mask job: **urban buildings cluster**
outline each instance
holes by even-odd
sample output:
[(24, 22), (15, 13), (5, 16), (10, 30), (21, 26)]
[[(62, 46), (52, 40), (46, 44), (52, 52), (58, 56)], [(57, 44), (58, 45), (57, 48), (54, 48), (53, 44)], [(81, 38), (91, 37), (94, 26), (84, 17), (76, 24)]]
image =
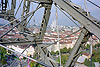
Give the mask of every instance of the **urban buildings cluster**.
[[(63, 39), (59, 41), (60, 47), (61, 49), (65, 47), (68, 48), (73, 48), (75, 44), (75, 43), (77, 40), (80, 33), (80, 31), (72, 35), (71, 36), (70, 34), (78, 30), (79, 30), (79, 28), (75, 26), (67, 26), (59, 25), (59, 39), (63, 38), (65, 39)], [(50, 26), (48, 26), (44, 37), (43, 42), (48, 43), (54, 43), (52, 45), (48, 47), (49, 52), (50, 51), (54, 51), (55, 52), (59, 50), (59, 46), (56, 41), (58, 40), (58, 35), (57, 30), (56, 21), (53, 21)], [(24, 38), (24, 36), (20, 34), (17, 28), (14, 28), (13, 30), (3, 37), (4, 38)], [(25, 45), (13, 46), (15, 45), (11, 46), (9, 46), (7, 47), (13, 48), (19, 52), (22, 52), (25, 48), (27, 45), (26, 43)], [(36, 25), (31, 26), (33, 25), (29, 25), (28, 29), (34, 33), (40, 32), (39, 31), (39, 29), (40, 27)], [(11, 28), (11, 26), (7, 26), (7, 27), (0, 29), (0, 36), (4, 34), (6, 32)], [(24, 54), (28, 54), (28, 53), (32, 55), (33, 55), (34, 51), (34, 49), (31, 45), (24, 53)], [(94, 35), (93, 37), (94, 41), (92, 42), (95, 44), (99, 41)], [(89, 44), (91, 43), (90, 40), (86, 43), (90, 43)], [(67, 35), (70, 35), (70, 36), (66, 38), (63, 37), (69, 36)]]

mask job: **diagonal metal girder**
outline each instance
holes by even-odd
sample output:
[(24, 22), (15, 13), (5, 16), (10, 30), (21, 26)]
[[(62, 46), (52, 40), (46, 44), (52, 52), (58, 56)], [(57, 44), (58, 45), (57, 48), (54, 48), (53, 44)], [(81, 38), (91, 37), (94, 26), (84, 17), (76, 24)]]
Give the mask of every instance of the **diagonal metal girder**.
[[(68, 0), (64, 1), (66, 0), (53, 0), (56, 4), (70, 15), (82, 25), (90, 32), (92, 33), (100, 39), (100, 33), (99, 35), (100, 31), (100, 21), (99, 21), (93, 17), (92, 16), (88, 16), (85, 14), (83, 13), (86, 12), (82, 9), (81, 9), (74, 5), (75, 6), (73, 6), (71, 1), (66, 1)], [(78, 8), (75, 8), (76, 7)], [(83, 11), (82, 12), (82, 10), (83, 10)]]
[[(48, 48), (43, 48), (46, 47), (38, 44), (37, 45), (35, 48), (36, 53), (38, 53), (38, 56), (42, 59), (40, 60), (47, 64), (51, 66), (52, 67), (58, 67), (58, 64), (54, 61), (53, 57), (52, 57), (47, 49)], [(36, 35), (40, 38), (38, 39), (42, 39), (43, 41), (44, 34), (46, 31), (47, 25), (49, 20), (50, 14), (51, 12), (49, 11), (51, 11), (52, 1), (50, 0), (49, 3), (51, 3), (51, 4), (42, 4), (44, 7), (45, 8), (43, 17), (41, 25), (40, 32)]]
[(40, 64), (46, 67), (52, 67), (42, 62), (36, 60), (25, 55), (13, 50), (0, 44), (0, 47), (2, 47), (15, 53), (17, 53), (17, 54), (27, 58), (34, 61), (35, 62)]
[[(48, 50), (43, 48), (43, 46), (39, 45), (37, 47), (36, 51), (37, 51), (39, 57), (40, 56), (42, 62), (44, 62), (46, 64), (50, 65), (51, 67), (58, 67), (58, 65), (57, 62), (54, 60), (54, 58), (52, 57), (51, 53)], [(38, 51), (37, 50), (38, 50)]]
[[(76, 43), (75, 42), (75, 46), (74, 46), (72, 51), (66, 63), (65, 62), (65, 67), (73, 67), (78, 58), (78, 57), (80, 54), (80, 53), (82, 50), (82, 45), (84, 47), (90, 36), (90, 33), (85, 29), (83, 29), (80, 35), (79, 36), (79, 37)], [(78, 54), (78, 53), (79, 53), (79, 54)]]
[(41, 25), (40, 31), (38, 35), (39, 38), (43, 39), (44, 35), (46, 31), (47, 26), (49, 21), (50, 14), (51, 14), (52, 1), (50, 0), (50, 2), (51, 4), (43, 4), (44, 8), (45, 8), (43, 17)]

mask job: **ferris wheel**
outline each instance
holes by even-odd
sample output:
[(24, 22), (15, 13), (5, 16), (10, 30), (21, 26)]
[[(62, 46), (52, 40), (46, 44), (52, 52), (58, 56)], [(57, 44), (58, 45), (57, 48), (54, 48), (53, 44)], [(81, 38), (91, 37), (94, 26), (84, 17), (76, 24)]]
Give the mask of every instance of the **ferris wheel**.
[[(53, 44), (58, 42), (59, 41), (64, 39), (65, 38), (70, 37), (70, 35), (72, 35), (80, 31), (82, 31), (81, 32), (78, 39), (77, 40), (69, 57), (65, 64), (65, 67), (73, 67), (83, 49), (84, 49), (85, 44), (87, 43), (88, 39), (94, 35), (95, 36), (99, 39), (100, 39), (100, 21), (95, 18), (88, 12), (86, 3), (85, 2), (86, 11), (79, 6), (74, 3), (70, 0), (20, 0), (22, 1), (14, 0), (1, 0), (0, 9), (0, 18), (2, 18), (9, 21), (8, 23), (0, 27), (0, 29), (4, 28), (8, 26), (10, 26), (10, 29), (9, 29), (4, 33), (1, 35), (0, 36), (0, 46), (7, 49), (11, 51), (19, 54), (19, 57), (22, 56), (27, 58), (35, 62), (47, 67), (57, 67), (59, 66), (57, 62), (54, 59), (51, 54), (46, 48)], [(56, 18), (58, 21), (57, 14), (57, 9), (59, 10), (79, 27), (79, 30), (76, 31), (65, 37), (60, 39), (55, 42), (51, 43), (44, 43), (43, 40), (47, 27), (50, 17), (52, 6), (53, 4), (56, 8)], [(32, 22), (31, 21), (35, 24), (35, 20), (34, 17), (35, 13), (37, 13), (41, 8), (43, 12), (40, 29), (39, 32), (35, 33), (31, 32), (28, 28), (28, 24)], [(19, 34), (23, 36), (23, 38), (6, 38), (4, 37), (14, 29), (17, 28), (19, 32)], [(36, 58), (34, 59), (30, 57), (23, 54), (24, 52), (31, 44), (34, 47), (35, 51), (34, 56), (36, 56)], [(24, 44), (28, 44), (25, 48), (22, 53), (20, 53), (9, 48), (6, 46), (13, 45), (26, 45)], [(97, 7), (100, 8), (99, 6), (89, 0), (88, 1)], [(73, 21), (74, 20), (78, 22), (83, 26), (81, 27)], [(69, 16), (67, 15), (68, 13), (69, 15)]]

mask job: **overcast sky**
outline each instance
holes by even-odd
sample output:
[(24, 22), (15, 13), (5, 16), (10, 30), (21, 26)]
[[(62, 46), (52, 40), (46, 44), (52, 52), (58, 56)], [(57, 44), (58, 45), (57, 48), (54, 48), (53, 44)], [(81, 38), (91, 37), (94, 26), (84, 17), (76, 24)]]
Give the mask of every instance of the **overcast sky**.
[[(64, 25), (69, 26), (70, 25), (71, 26), (76, 25), (68, 19), (63, 13), (58, 10), (58, 19), (59, 25)], [(91, 14), (93, 16), (99, 20), (100, 20), (100, 8), (98, 8), (88, 2), (87, 1), (88, 10)], [(40, 24), (42, 19), (44, 9), (40, 9), (35, 13), (34, 18), (35, 16), (35, 22), (36, 24)], [(55, 6), (53, 4), (51, 11), (51, 13), (49, 21), (49, 26), (53, 20), (56, 20), (55, 12), (56, 14), (55, 10)], [(82, 6), (82, 7), (85, 11), (84, 0), (73, 0), (71, 1), (78, 5)], [(96, 4), (100, 6), (100, 0), (90, 0), (92, 1)], [(21, 10), (19, 11), (16, 17), (18, 17), (16, 18), (20, 17), (21, 12), (20, 11), (22, 11), (22, 7), (21, 5)], [(37, 8), (36, 7), (36, 4), (33, 4), (33, 9)], [(17, 5), (19, 5), (19, 0), (15, 0), (17, 1)], [(31, 20), (30, 24), (33, 24), (33, 20)], [(32, 6), (30, 10), (31, 12), (32, 10)], [(8, 0), (10, 1), (12, 0)], [(32, 4), (31, 3), (31, 5), (32, 5)], [(17, 6), (17, 8), (18, 8), (18, 7)], [(2, 22), (2, 19), (1, 20)], [(5, 20), (5, 22), (6, 22), (6, 21)]]

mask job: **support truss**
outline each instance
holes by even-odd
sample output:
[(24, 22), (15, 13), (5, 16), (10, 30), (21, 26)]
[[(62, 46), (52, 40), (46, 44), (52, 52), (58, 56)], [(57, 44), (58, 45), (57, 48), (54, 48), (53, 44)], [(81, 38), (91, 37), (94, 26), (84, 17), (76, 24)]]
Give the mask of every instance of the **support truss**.
[[(3, 18), (11, 22), (3, 26), (4, 27), (10, 24), (11, 26), (12, 24), (12, 28), (2, 35), (1, 34), (0, 41), (0, 46), (4, 47), (5, 49), (6, 47), (2, 45), (17, 45), (32, 44), (34, 46), (35, 52), (35, 53), (40, 61), (44, 63), (41, 63), (35, 60), (38, 64), (39, 63), (45, 66), (50, 67), (48, 66), (53, 67), (58, 67), (58, 65), (56, 61), (54, 59), (50, 53), (47, 49), (47, 45), (45, 45), (42, 43), (44, 35), (46, 31), (47, 26), (50, 16), (52, 4), (55, 3), (57, 4), (57, 6), (69, 14), (73, 19), (77, 21), (82, 25), (84, 26), (84, 29), (82, 30), (80, 35), (67, 61), (65, 65), (65, 67), (72, 67), (74, 66), (76, 61), (85, 45), (89, 38), (91, 34), (91, 33), (98, 37), (100, 40), (100, 21), (99, 21), (95, 18), (90, 15), (88, 17), (87, 14), (81, 7), (77, 5), (72, 2), (70, 1), (72, 0), (22, 0), (16, 12), (15, 13), (16, 4), (16, 0), (12, 0), (11, 3), (11, 9), (7, 10), (7, 8), (8, 0), (1, 0), (1, 4), (0, 5), (2, 5), (1, 9), (0, 10), (1, 11), (0, 14), (0, 18)], [(34, 14), (38, 9), (43, 8), (41, 7), (45, 8), (43, 18), (41, 23), (41, 27), (39, 33), (33, 34), (34, 33), (30, 31), (26, 28), (28, 23), (29, 23), (30, 19), (34, 16)], [(9, 38), (7, 39), (3, 38), (4, 36), (14, 29), (14, 28), (18, 28), (18, 29), (20, 32), (25, 38)], [(23, 10), (21, 16), (21, 17), (16, 19), (16, 15), (18, 11), (22, 4), (23, 1)], [(37, 8), (33, 11), (30, 12), (31, 5), (30, 7), (31, 2), (38, 3), (38, 4)], [(22, 54), (21, 55), (26, 57), (32, 60), (33, 60), (35, 59), (33, 59)], [(14, 52), (13, 50), (9, 49), (10, 50)], [(28, 21), (29, 16), (30, 18)], [(22, 20), (19, 20), (20, 19)]]

